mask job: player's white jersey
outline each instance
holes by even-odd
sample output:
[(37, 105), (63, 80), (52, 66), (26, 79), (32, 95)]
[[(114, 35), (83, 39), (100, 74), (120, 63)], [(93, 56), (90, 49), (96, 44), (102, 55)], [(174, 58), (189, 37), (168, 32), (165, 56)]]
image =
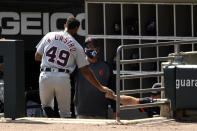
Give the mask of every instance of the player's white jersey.
[(62, 32), (51, 32), (45, 35), (41, 41), (40, 41), (36, 47), (37, 48), (37, 52), (42, 55), (41, 68), (46, 67), (53, 68), (68, 69), (71, 71), (73, 71), (76, 65), (79, 67), (79, 68), (89, 64), (87, 60), (85, 58), (85, 54), (83, 49), (79, 43), (69, 34), (66, 32), (60, 31)]

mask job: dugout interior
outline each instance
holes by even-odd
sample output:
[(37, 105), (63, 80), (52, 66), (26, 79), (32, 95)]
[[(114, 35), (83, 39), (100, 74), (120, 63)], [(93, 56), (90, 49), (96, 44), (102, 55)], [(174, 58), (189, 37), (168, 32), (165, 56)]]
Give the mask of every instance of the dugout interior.
[[(187, 40), (195, 39), (197, 36), (197, 2), (194, 0), (173, 0), (175, 1), (167, 0), (114, 0), (85, 0), (85, 8), (87, 21), (86, 22), (86, 31), (87, 36), (96, 37), (94, 38), (102, 39), (103, 43), (101, 43), (105, 49), (100, 51), (103, 55), (103, 59), (109, 62), (113, 62), (113, 58), (115, 57), (117, 47), (120, 45), (136, 44), (151, 43), (172, 41)], [(121, 60), (142, 58), (163, 57), (168, 56), (168, 54), (173, 53), (175, 50), (174, 46), (161, 46), (159, 47), (143, 48), (123, 50), (121, 53)], [(151, 88), (153, 83), (162, 81), (160, 77), (153, 77), (149, 78), (142, 78), (130, 80), (121, 80), (121, 90), (127, 90), (138, 89)], [(161, 62), (157, 61), (157, 62), (144, 63), (140, 63), (135, 65), (122, 65), (120, 70), (129, 71), (161, 71)], [(197, 49), (196, 45), (193, 44), (189, 45), (180, 45), (180, 51), (193, 51)], [(122, 117), (126, 119), (132, 119), (127, 116), (122, 113)], [(144, 97), (149, 95), (146, 94), (141, 94), (135, 96)], [(119, 31), (116, 31), (115, 24), (118, 24), (119, 28)], [(115, 66), (113, 70), (116, 70)], [(132, 27), (132, 31), (130, 30)]]

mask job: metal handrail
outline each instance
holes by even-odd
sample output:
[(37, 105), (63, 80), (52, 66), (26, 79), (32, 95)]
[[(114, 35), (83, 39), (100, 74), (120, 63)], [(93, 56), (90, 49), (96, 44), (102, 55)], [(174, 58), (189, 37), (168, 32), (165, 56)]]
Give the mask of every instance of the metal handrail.
[(144, 73), (136, 75), (135, 74), (131, 75), (122, 75), (121, 74), (120, 79), (129, 79), (142, 78), (153, 77), (158, 76), (162, 76), (163, 74), (163, 72), (154, 72), (152, 73), (153, 72), (149, 73), (143, 74)]
[(128, 90), (124, 91), (120, 91), (120, 95), (131, 94), (142, 93), (146, 93), (154, 91), (163, 91), (166, 89), (163, 87), (161, 88), (150, 88), (142, 89)]
[(175, 45), (190, 44), (197, 43), (197, 40), (194, 40), (190, 41), (176, 41), (164, 42), (152, 43), (138, 44), (126, 45), (122, 45), (118, 47), (117, 52), (118, 53), (121, 48), (131, 49), (134, 48), (144, 48), (149, 47), (164, 46)]
[[(167, 46), (174, 45), (175, 47), (175, 53), (179, 53), (179, 45), (186, 44), (192, 44), (197, 43), (197, 40), (193, 40), (191, 41), (180, 41), (162, 42), (154, 43), (136, 44), (126, 45), (122, 45), (117, 48), (116, 57), (116, 71), (117, 69), (116, 78), (116, 95), (117, 93), (116, 102), (116, 119), (119, 123), (120, 121), (120, 86), (120, 79), (129, 79), (142, 77), (155, 76), (163, 75), (163, 73), (162, 72), (149, 74), (127, 75), (120, 76), (120, 64), (136, 63), (145, 62), (151, 62), (160, 60), (164, 59), (169, 60), (167, 59), (172, 59), (172, 57), (168, 57), (162, 58), (163, 57), (149, 58), (144, 59), (126, 60), (120, 60), (120, 53), (122, 49), (142, 48), (151, 47), (163, 46)], [(126, 106), (125, 108), (131, 109), (132, 108), (136, 106), (132, 105), (133, 106)], [(150, 104), (149, 104), (151, 107), (159, 104), (152, 103)], [(138, 92), (143, 92), (142, 90)], [(140, 107), (143, 107), (141, 104)], [(144, 106), (146, 105), (148, 106), (146, 103)], [(175, 57), (174, 57), (175, 59), (177, 58)], [(162, 103), (165, 104), (167, 103)]]
[(154, 62), (158, 60), (159, 61), (173, 60), (175, 57), (173, 56), (168, 56), (170, 57), (166, 57), (152, 58), (139, 59), (127, 60), (120, 60), (120, 64), (125, 64), (138, 63)]

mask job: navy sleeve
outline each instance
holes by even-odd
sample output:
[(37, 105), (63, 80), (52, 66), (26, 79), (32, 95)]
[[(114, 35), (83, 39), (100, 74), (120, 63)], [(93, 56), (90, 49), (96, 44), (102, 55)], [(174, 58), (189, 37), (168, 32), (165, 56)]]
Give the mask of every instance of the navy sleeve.
[(152, 98), (146, 97), (144, 98), (140, 98), (139, 103), (141, 104), (150, 103), (154, 102), (152, 100)]
[[(142, 108), (138, 109), (142, 112), (148, 113), (147, 114), (148, 117), (153, 117), (153, 115), (157, 115), (160, 114), (160, 108), (158, 107), (151, 107), (147, 108)], [(140, 98), (139, 103), (139, 104), (152, 103), (153, 103), (153, 102), (152, 98), (147, 97), (145, 98)]]
[[(139, 104), (152, 103), (152, 99), (148, 97), (144, 98), (140, 98), (139, 100)], [(139, 111), (146, 113), (148, 112), (148, 108), (139, 108)]]

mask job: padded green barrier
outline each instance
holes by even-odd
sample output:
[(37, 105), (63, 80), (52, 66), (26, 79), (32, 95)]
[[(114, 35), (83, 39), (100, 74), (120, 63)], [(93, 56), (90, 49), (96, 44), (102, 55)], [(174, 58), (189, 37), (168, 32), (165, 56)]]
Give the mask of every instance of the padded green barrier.
[(3, 68), (4, 76), (4, 117), (6, 118), (10, 118), (14, 119), (20, 117), (24, 117), (25, 115), (25, 107), (24, 82), (24, 56), (24, 45), (23, 41), (17, 40), (0, 40), (0, 56), (3, 56), (4, 60), (4, 65), (3, 63), (4, 70)]

